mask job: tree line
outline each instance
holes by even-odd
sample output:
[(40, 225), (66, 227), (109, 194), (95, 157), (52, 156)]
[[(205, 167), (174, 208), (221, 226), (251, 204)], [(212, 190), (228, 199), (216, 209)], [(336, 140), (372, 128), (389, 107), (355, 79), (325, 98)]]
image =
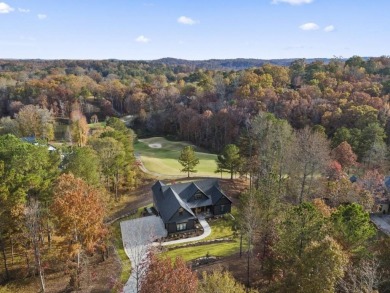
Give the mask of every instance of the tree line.
[(241, 132), (245, 131), (247, 121), (261, 111), (270, 112), (280, 119), (285, 119), (296, 129), (318, 125), (324, 126), (327, 137), (335, 140), (334, 145), (346, 138), (361, 160), (367, 152), (365, 141), (370, 140), (369, 134), (373, 132), (379, 144), (388, 143), (388, 109), (390, 62), (387, 56), (367, 59), (355, 56), (345, 60), (335, 58), (325, 62), (320, 60), (309, 63), (302, 59), (292, 61), (289, 66), (268, 64), (238, 71), (209, 70), (181, 65), (169, 65), (158, 63), (119, 61), (0, 61), (0, 110), (2, 116), (14, 118), (23, 106), (31, 104), (50, 111), (55, 119), (70, 117), (75, 102), (89, 121), (93, 117), (103, 121), (108, 116), (134, 115), (134, 127), (140, 135), (171, 135), (218, 152), (228, 143), (236, 143)]
[[(232, 180), (234, 174), (240, 174), (249, 181), (248, 191), (240, 195), (239, 217), (235, 227), (246, 241), (243, 249), (247, 258), (247, 274), (246, 287), (258, 287), (263, 292), (377, 292), (387, 292), (390, 280), (388, 250), (390, 244), (389, 237), (379, 236), (368, 214), (382, 212), (379, 202), (389, 200), (388, 191), (384, 185), (384, 180), (389, 168), (387, 150), (374, 154), (360, 162), (351, 145), (345, 140), (337, 145), (328, 139), (323, 127), (308, 127), (296, 130), (285, 120), (276, 118), (274, 114), (261, 112), (249, 122), (237, 145), (231, 144), (226, 145), (217, 158), (218, 172), (229, 172)], [(183, 172), (196, 172), (196, 155), (192, 147), (188, 146), (183, 149), (179, 161), (185, 161)]]
[[(41, 292), (45, 291), (45, 272), (67, 271), (69, 277), (69, 289), (78, 290), (81, 286), (81, 279), (86, 264), (91, 257), (99, 255), (102, 262), (108, 257), (109, 237), (108, 229), (104, 223), (110, 202), (118, 201), (122, 193), (137, 187), (139, 175), (134, 164), (133, 147), (134, 134), (123, 122), (116, 118), (107, 119), (105, 127), (98, 130), (93, 135), (83, 134), (82, 128), (86, 125), (79, 111), (74, 110), (71, 120), (79, 123), (71, 126), (74, 137), (83, 136), (76, 143), (59, 146), (55, 149), (49, 149), (47, 141), (38, 139), (28, 142), (12, 134), (0, 135), (0, 174), (1, 178), (0, 209), (0, 248), (3, 266), (1, 280), (5, 281), (28, 276), (37, 276), (40, 282)], [(42, 108), (36, 108), (36, 113), (42, 112)]]

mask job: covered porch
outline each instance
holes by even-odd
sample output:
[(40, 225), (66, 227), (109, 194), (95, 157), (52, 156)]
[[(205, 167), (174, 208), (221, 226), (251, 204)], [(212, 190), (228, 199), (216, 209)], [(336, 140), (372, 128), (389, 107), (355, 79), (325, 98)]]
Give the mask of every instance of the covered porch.
[(191, 209), (196, 216), (201, 215), (202, 215), (207, 218), (213, 215), (212, 210), (213, 212), (213, 207), (211, 206), (204, 206), (200, 207), (196, 207)]

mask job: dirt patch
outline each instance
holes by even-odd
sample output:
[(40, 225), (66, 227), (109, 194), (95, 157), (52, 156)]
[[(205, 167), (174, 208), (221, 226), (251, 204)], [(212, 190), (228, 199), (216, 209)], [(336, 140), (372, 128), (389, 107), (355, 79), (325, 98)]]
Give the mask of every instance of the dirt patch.
[(232, 200), (233, 204), (238, 204), (240, 195), (249, 188), (249, 181), (245, 179), (236, 179), (232, 180), (228, 179), (219, 179), (219, 183), (220, 183), (222, 189), (231, 200)]
[[(236, 280), (243, 284), (247, 284), (247, 262), (248, 260), (246, 252), (243, 252), (241, 258), (239, 253), (226, 257), (221, 258), (214, 262), (200, 265), (196, 267), (196, 271), (199, 277), (201, 277), (203, 271), (210, 273), (216, 270), (220, 270), (229, 271), (233, 276)], [(251, 287), (256, 287), (258, 281), (261, 277), (259, 274), (259, 263), (255, 257), (251, 256), (250, 258), (249, 265), (250, 269), (249, 280)]]
[(163, 146), (159, 143), (154, 143), (147, 145), (151, 148), (160, 148)]

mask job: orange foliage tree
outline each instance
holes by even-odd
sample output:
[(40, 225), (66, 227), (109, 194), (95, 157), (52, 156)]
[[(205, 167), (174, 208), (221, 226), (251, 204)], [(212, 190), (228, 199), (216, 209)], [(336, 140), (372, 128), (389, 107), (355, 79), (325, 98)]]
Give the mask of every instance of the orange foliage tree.
[(197, 291), (198, 280), (195, 272), (194, 272), (187, 266), (182, 258), (176, 258), (175, 262), (171, 262), (170, 258), (160, 258), (152, 253), (150, 257), (150, 261), (147, 273), (141, 284), (141, 293), (148, 293), (152, 292), (157, 293), (175, 293), (179, 292), (186, 293), (192, 293)]
[(356, 165), (357, 163), (357, 155), (353, 152), (352, 148), (348, 142), (344, 141), (335, 148), (332, 151), (332, 157), (339, 162), (342, 166), (344, 168), (348, 170), (351, 167)]
[(73, 177), (73, 174), (62, 174), (59, 178), (54, 188), (54, 192), (55, 198), (51, 208), (53, 213), (56, 217), (57, 233), (63, 237), (64, 241), (67, 245), (67, 255), (74, 269), (71, 278), (71, 286), (76, 289), (80, 287), (79, 276), (81, 272), (81, 256), (83, 252), (92, 253), (99, 247), (104, 247), (104, 242), (107, 232), (103, 222), (105, 212), (101, 194), (98, 190), (90, 186), (81, 179)]

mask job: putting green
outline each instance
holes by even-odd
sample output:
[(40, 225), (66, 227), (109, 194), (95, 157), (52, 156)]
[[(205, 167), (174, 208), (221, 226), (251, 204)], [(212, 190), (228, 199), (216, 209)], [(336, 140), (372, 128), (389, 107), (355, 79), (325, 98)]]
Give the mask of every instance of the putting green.
[[(147, 170), (158, 174), (167, 175), (186, 176), (186, 173), (179, 171), (184, 167), (178, 162), (178, 158), (183, 147), (190, 145), (190, 143), (169, 141), (162, 137), (152, 137), (154, 138), (141, 139), (134, 144), (135, 154), (141, 156), (141, 160)], [(191, 176), (220, 177), (220, 173), (216, 174), (217, 165), (216, 163), (217, 155), (203, 152), (200, 151), (195, 147), (197, 157), (199, 158), (199, 163), (196, 167), (197, 173), (191, 173)], [(223, 177), (227, 178), (229, 174), (224, 174)]]

